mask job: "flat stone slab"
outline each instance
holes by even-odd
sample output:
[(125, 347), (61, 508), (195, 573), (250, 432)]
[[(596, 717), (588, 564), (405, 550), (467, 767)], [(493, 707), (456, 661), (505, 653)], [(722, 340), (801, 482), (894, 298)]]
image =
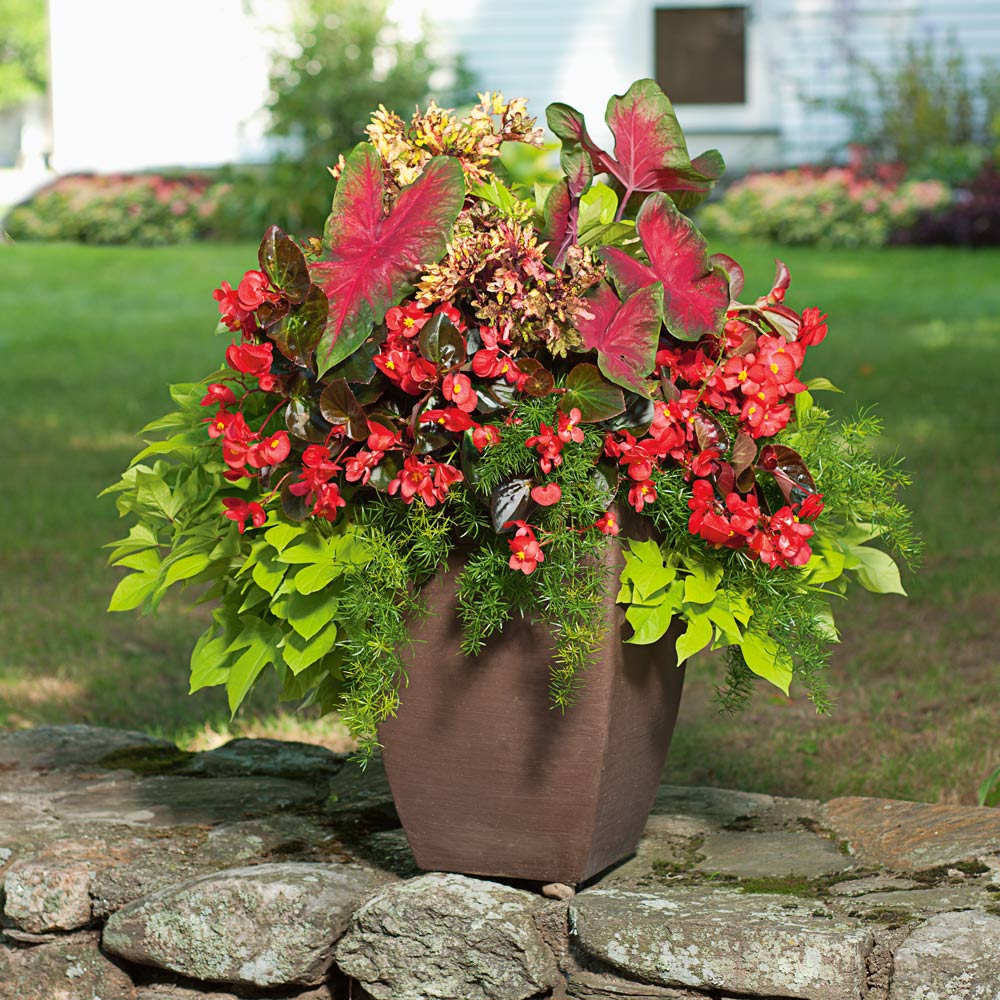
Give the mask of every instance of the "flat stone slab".
[(0, 765), (11, 764), (21, 768), (64, 768), (94, 764), (110, 753), (130, 747), (174, 747), (172, 743), (136, 731), (120, 730), (75, 724), (59, 726), (46, 726), (11, 732), (0, 732)]
[(982, 856), (1000, 853), (1000, 809), (927, 804), (874, 798), (850, 797), (831, 800), (823, 809), (825, 824), (849, 842), (852, 850), (861, 861), (902, 872), (953, 864)]
[(1000, 917), (976, 911), (941, 913), (916, 928), (896, 951), (889, 1000), (997, 1000), (1000, 996)]
[(387, 887), (357, 910), (336, 950), (336, 963), (343, 972), (359, 981), (376, 1000), (419, 1000), (457, 998), (464, 1000), (523, 1000), (543, 992), (561, 980), (554, 958), (533, 918), (541, 900), (531, 894), (492, 882), (456, 875), (435, 873)]
[(65, 938), (27, 948), (5, 946), (0, 936), (0, 1000), (121, 1000), (136, 1000), (135, 988), (130, 978), (99, 950), (97, 932), (81, 932)]
[(127, 777), (100, 780), (54, 799), (50, 811), (58, 819), (80, 823), (124, 823), (137, 826), (162, 827), (196, 824), (213, 825), (236, 819), (314, 805), (323, 798), (325, 789), (300, 781), (286, 779), (248, 776), (191, 779), (175, 774), (138, 779)]
[(871, 930), (859, 922), (833, 916), (818, 904), (808, 904), (783, 896), (746, 894), (703, 886), (673, 888), (652, 894), (613, 889), (590, 889), (579, 894), (568, 904), (572, 939), (584, 954), (610, 966), (624, 976), (660, 986), (768, 997), (802, 997), (811, 1000), (858, 1000), (866, 986), (866, 963), (875, 946)]
[(807, 878), (815, 878), (845, 870), (856, 863), (854, 859), (845, 855), (829, 840), (808, 832), (797, 833), (777, 831), (764, 833), (748, 832), (721, 832), (708, 836), (697, 850), (704, 858), (694, 866), (700, 871), (727, 874), (743, 879), (764, 877), (801, 876)]
[(830, 886), (829, 893), (834, 896), (847, 897), (865, 896), (877, 893), (921, 888), (921, 883), (910, 879), (887, 876), (867, 876), (862, 878), (840, 882)]
[(110, 918), (103, 933), (104, 950), (125, 959), (203, 981), (270, 988), (292, 985), (321, 985), (331, 964), (333, 948), (364, 893), (377, 883), (373, 873), (350, 866), (291, 863), (260, 865), (217, 872), (160, 890), (122, 909)]
[(333, 777), (347, 764), (346, 755), (334, 753), (321, 746), (293, 741), (237, 738), (216, 749), (192, 755), (179, 767), (178, 773), (213, 777), (256, 776), (291, 779), (315, 783)]
[(921, 918), (952, 910), (975, 909), (987, 904), (990, 898), (981, 885), (971, 884), (946, 884), (938, 886), (899, 891), (877, 892), (837, 902), (835, 906), (838, 910), (860, 917), (868, 915), (877, 916), (881, 913), (888, 915), (895, 911), (901, 914)]

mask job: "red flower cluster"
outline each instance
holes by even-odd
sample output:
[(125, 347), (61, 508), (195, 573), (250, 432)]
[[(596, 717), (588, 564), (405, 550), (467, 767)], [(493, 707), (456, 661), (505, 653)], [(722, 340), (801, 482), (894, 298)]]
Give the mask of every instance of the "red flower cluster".
[[(442, 378), (435, 364), (420, 355), (414, 341), (423, 327), (434, 315), (443, 314), (461, 333), (467, 330), (461, 316), (454, 307), (447, 303), (440, 306), (432, 313), (412, 302), (404, 307), (395, 307), (387, 312), (385, 320), (388, 334), (379, 352), (373, 358), (374, 365), (388, 378), (409, 395), (421, 396), (436, 386)], [(475, 396), (468, 382), (472, 404), (471, 409), (475, 409)], [(465, 385), (459, 387), (460, 397)], [(468, 398), (464, 402), (468, 406)]]
[(320, 445), (311, 445), (305, 448), (302, 457), (302, 470), (298, 480), (290, 484), (288, 488), (293, 495), (305, 498), (307, 503), (312, 503), (312, 514), (332, 521), (336, 519), (339, 508), (344, 507), (346, 503), (337, 484), (329, 482), (342, 468), (332, 456), (328, 447)]
[(523, 520), (515, 520), (507, 523), (506, 527), (515, 526), (516, 530), (514, 535), (508, 542), (511, 553), (509, 560), (510, 569), (518, 570), (529, 576), (545, 558), (542, 548), (535, 535), (533, 528)]
[(404, 461), (402, 471), (388, 484), (387, 491), (390, 495), (399, 494), (405, 503), (410, 504), (418, 496), (428, 507), (432, 507), (444, 500), (450, 487), (456, 483), (463, 481), (464, 477), (461, 471), (445, 463), (423, 459), (412, 453)]
[(280, 293), (271, 288), (269, 279), (264, 272), (257, 270), (248, 270), (235, 289), (226, 281), (221, 282), (221, 286), (212, 293), (218, 304), (222, 322), (233, 332), (241, 331), (245, 337), (249, 337), (257, 327), (253, 313), (265, 302), (277, 303), (281, 298)]
[(722, 503), (709, 480), (699, 479), (694, 482), (688, 505), (692, 512), (689, 519), (689, 530), (712, 545), (739, 549), (745, 547), (765, 564), (772, 567), (800, 566), (808, 562), (812, 553), (808, 541), (815, 529), (802, 521), (815, 518), (823, 508), (821, 494), (811, 494), (795, 509), (787, 504), (770, 516), (762, 512), (754, 494), (743, 496), (737, 492), (729, 492)]

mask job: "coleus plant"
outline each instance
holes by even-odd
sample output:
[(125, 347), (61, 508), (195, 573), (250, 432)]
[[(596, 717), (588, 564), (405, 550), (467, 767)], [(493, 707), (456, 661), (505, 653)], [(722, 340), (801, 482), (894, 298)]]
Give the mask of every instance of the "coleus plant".
[[(767, 294), (743, 303), (743, 273), (735, 260), (713, 253), (685, 212), (707, 195), (723, 166), (715, 150), (691, 159), (669, 100), (651, 80), (641, 80), (607, 105), (614, 153), (595, 145), (580, 114), (562, 103), (549, 107), (548, 124), (562, 142), (563, 179), (550, 186), (516, 184), (505, 171), (505, 142), (541, 146), (541, 133), (522, 102), (489, 94), (464, 118), (432, 105), (409, 122), (380, 109), (361, 144), (339, 163), (332, 210), (321, 239), (298, 241), (274, 226), (262, 238), (257, 267), (216, 290), (221, 330), (231, 337), (222, 368), (199, 383), (172, 387), (178, 410), (144, 429), (149, 442), (114, 488), (120, 511), (138, 521), (111, 552), (111, 563), (130, 570), (115, 590), (110, 609), (154, 608), (173, 584), (202, 584), (214, 616), (192, 656), (192, 689), (225, 684), (233, 712), (268, 666), (280, 676), (285, 696), (339, 710), (364, 750), (375, 745), (378, 725), (398, 704), (408, 623), (419, 610), (419, 588), (462, 546), (460, 604), (466, 653), (476, 653), (513, 613), (545, 620), (556, 638), (551, 697), (567, 706), (604, 626), (594, 612), (606, 588), (601, 551), (616, 535), (626, 558), (618, 595), (637, 644), (657, 641), (678, 616), (686, 625), (676, 644), (679, 662), (708, 647), (728, 649), (729, 693), (739, 696), (755, 674), (787, 691), (797, 673), (821, 709), (825, 700), (818, 672), (836, 635), (830, 605), (852, 578), (871, 590), (903, 593), (896, 564), (877, 539), (909, 560), (917, 548), (895, 490), (906, 481), (896, 466), (875, 461), (863, 440), (878, 429), (869, 416), (838, 425), (813, 400), (830, 383), (800, 377), (807, 353), (827, 335), (826, 316), (813, 306), (798, 312), (785, 302), (791, 276), (782, 262)], [(637, 518), (649, 518), (656, 530), (633, 532)]]

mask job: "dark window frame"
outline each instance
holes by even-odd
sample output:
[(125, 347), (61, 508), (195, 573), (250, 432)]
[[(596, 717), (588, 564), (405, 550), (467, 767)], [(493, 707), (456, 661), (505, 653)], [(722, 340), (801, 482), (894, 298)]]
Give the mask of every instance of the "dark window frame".
[(683, 5), (653, 7), (654, 62), (656, 79), (673, 103), (687, 106), (710, 107), (723, 105), (749, 107), (749, 12), (747, 4), (704, 5), (693, 0)]

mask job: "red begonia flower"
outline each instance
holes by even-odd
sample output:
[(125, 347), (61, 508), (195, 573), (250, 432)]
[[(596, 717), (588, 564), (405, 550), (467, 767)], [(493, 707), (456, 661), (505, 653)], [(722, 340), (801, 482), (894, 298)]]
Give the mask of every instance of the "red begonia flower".
[(248, 502), (238, 498), (224, 498), (222, 502), (226, 509), (225, 516), (237, 523), (241, 534), (245, 531), (246, 522), (249, 518), (253, 526), (258, 528), (266, 522), (266, 513), (258, 502)]
[(270, 342), (260, 344), (233, 344), (226, 350), (226, 361), (231, 368), (237, 371), (254, 376), (265, 375), (269, 373), (272, 362), (272, 346)]

